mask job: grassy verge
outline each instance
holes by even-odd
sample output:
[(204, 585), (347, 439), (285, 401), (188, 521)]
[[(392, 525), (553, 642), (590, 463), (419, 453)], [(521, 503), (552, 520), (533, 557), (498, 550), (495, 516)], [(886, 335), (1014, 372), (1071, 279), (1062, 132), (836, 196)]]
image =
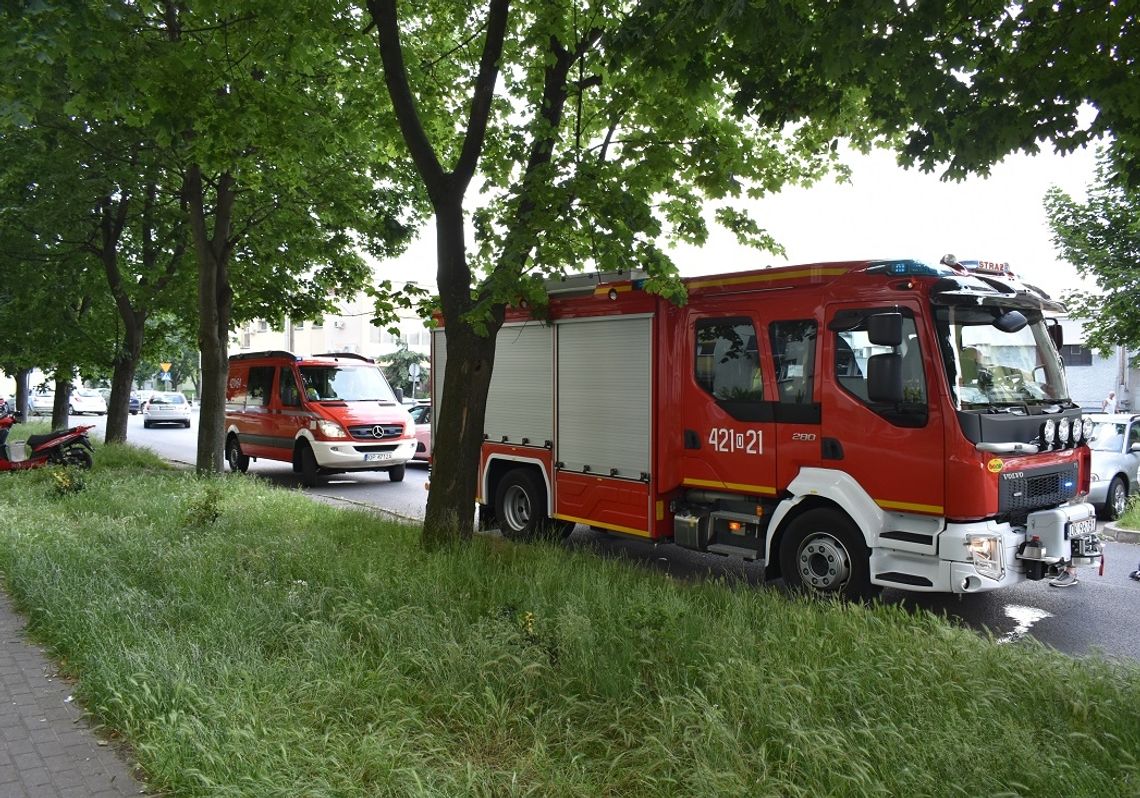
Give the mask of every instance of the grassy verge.
[(1140, 670), (1099, 661), (1076, 661), (1031, 644), (999, 645), (923, 613), (788, 601), (775, 591), (685, 583), (581, 553), (482, 538), (457, 550), (426, 554), (416, 546), (417, 530), (325, 506), (245, 478), (195, 479), (123, 447), (103, 447), (81, 490), (69, 492), (46, 469), (0, 479), (0, 564), (8, 589), (31, 620), (31, 629), (79, 680), (77, 695), (90, 712), (132, 746), (154, 785), (183, 796), (657, 796), (1136, 795), (1140, 787)]
[(1116, 524), (1127, 529), (1140, 531), (1140, 500), (1134, 495), (1129, 501), (1125, 511), (1116, 522)]

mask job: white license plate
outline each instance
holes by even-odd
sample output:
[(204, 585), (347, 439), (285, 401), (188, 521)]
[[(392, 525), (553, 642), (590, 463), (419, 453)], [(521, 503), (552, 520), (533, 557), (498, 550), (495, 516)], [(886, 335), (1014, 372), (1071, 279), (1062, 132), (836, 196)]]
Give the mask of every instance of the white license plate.
[(365, 453), (364, 458), (364, 462), (381, 461), (391, 459), (391, 452), (372, 452), (370, 453)]
[(1086, 536), (1094, 534), (1096, 529), (1096, 522), (1095, 518), (1088, 518), (1083, 520), (1070, 523), (1069, 534), (1070, 538)]

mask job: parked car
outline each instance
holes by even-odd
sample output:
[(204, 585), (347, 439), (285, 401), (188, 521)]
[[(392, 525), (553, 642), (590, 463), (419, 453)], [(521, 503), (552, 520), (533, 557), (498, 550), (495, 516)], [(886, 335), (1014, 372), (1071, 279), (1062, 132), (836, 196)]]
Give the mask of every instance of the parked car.
[(96, 389), (79, 388), (72, 390), (70, 397), (70, 413), (77, 415), (86, 414), (105, 415), (107, 411), (107, 404), (102, 395)]
[(1120, 413), (1116, 414), (1092, 414), (1088, 416), (1094, 423), (1094, 431), (1089, 443), (1091, 451), (1091, 482), (1089, 500), (1104, 519), (1115, 520), (1124, 512), (1129, 497), (1136, 489), (1140, 464), (1140, 415)]
[(150, 395), (151, 391), (132, 391), (129, 398), (129, 413), (133, 415), (137, 414), (142, 411), (143, 406)]
[(152, 394), (143, 406), (142, 410), (144, 427), (149, 428), (157, 424), (178, 424), (187, 428), (191, 427), (191, 407), (189, 402), (181, 392), (157, 392)]
[(415, 424), (415, 431), (417, 442), (417, 448), (412, 460), (431, 462), (431, 403), (422, 403), (408, 409)]
[(52, 415), (55, 400), (54, 391), (38, 390), (32, 393), (30, 401), (30, 407), (31, 415)]

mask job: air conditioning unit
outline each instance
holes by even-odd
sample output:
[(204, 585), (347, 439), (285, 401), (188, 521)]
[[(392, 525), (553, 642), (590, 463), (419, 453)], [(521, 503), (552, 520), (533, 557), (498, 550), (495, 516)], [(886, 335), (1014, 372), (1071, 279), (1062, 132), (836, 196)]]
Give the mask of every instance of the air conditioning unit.
[(333, 327), (336, 329), (345, 329), (345, 322), (342, 320), (333, 320)]

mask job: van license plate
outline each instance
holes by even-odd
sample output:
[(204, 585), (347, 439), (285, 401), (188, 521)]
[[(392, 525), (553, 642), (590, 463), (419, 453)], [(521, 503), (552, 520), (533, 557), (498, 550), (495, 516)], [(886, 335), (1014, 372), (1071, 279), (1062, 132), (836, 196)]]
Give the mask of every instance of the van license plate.
[(379, 461), (386, 460), (391, 458), (391, 452), (373, 452), (371, 453), (365, 453), (364, 458), (364, 462)]

